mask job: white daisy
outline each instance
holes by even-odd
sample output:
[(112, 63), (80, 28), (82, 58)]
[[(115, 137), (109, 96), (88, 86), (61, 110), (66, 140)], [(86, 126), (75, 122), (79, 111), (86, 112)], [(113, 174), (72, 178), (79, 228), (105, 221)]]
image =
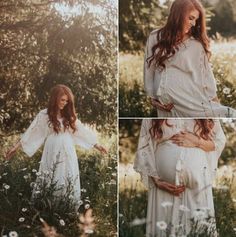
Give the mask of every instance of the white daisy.
[(90, 205), (89, 204), (85, 204), (85, 209), (89, 209)]
[(65, 226), (65, 221), (62, 219), (60, 219), (59, 222), (61, 226)]
[(18, 237), (18, 233), (15, 231), (10, 231), (9, 233), (9, 237)]
[(161, 230), (166, 230), (167, 226), (166, 222), (162, 221), (160, 221), (156, 223), (156, 226)]
[(25, 218), (23, 217), (21, 217), (17, 220), (20, 222), (24, 222), (25, 220)]

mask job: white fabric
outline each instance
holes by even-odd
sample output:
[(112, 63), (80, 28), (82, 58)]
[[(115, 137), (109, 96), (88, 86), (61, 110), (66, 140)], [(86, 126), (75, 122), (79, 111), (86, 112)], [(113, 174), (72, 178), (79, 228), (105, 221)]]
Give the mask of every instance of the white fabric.
[[(138, 148), (134, 165), (134, 169), (141, 174), (143, 180), (148, 189), (148, 202), (146, 235), (151, 237), (158, 236), (166, 237), (172, 234), (171, 236), (179, 236), (174, 234), (174, 228), (169, 226), (169, 230), (168, 234), (157, 228), (156, 223), (159, 221), (164, 221), (168, 224), (177, 225), (182, 224), (185, 233), (189, 233), (191, 226), (191, 220), (197, 208), (208, 208), (208, 214), (214, 218), (214, 209), (212, 191), (212, 178), (216, 168), (218, 159), (224, 147), (225, 141), (225, 137), (221, 127), (219, 121), (215, 120), (215, 124), (213, 129), (212, 138), (215, 144), (215, 151), (210, 152), (206, 152), (199, 148), (186, 148), (175, 145), (169, 138), (182, 131), (194, 132), (195, 119), (168, 119), (167, 121), (171, 126), (162, 125), (163, 136), (161, 140), (157, 140), (150, 136), (151, 120), (145, 119), (142, 124)], [(180, 197), (176, 197), (166, 192), (156, 188), (151, 179), (152, 174), (164, 180), (177, 185), (182, 184), (186, 185), (186, 190), (182, 193)], [(173, 206), (165, 209), (162, 204), (169, 201)], [(180, 211), (181, 205), (186, 207), (190, 210), (187, 212)]]
[[(43, 109), (45, 110), (40, 111), (29, 127), (21, 137), (21, 142), (23, 150), (30, 158), (44, 143), (44, 147), (39, 169), (39, 172), (43, 174), (52, 174), (54, 168), (53, 178), (50, 182), (57, 182), (57, 186), (61, 190), (56, 194), (64, 194), (70, 181), (72, 183), (73, 191), (73, 197), (75, 202), (79, 202), (81, 193), (78, 160), (75, 149), (75, 145), (79, 145), (84, 148), (88, 149), (94, 146), (97, 142), (97, 138), (95, 133), (86, 127), (78, 120), (76, 122), (76, 126), (77, 130), (74, 134), (71, 129), (67, 129), (65, 132), (63, 128), (58, 134), (54, 132), (52, 126), (49, 126), (49, 119), (47, 113), (47, 109)], [(63, 127), (62, 118), (60, 121), (62, 129)]]
[(157, 30), (151, 33), (147, 41), (145, 52), (144, 69), (144, 87), (147, 95), (156, 98), (164, 104), (170, 103), (174, 103), (174, 108), (169, 112), (158, 110), (157, 109), (158, 117), (236, 117), (236, 110), (222, 105), (219, 103), (211, 100), (217, 96), (216, 91), (216, 84), (213, 73), (204, 50), (200, 42), (199, 42), (192, 37), (188, 39), (178, 47), (179, 49), (174, 56), (165, 61), (166, 69), (161, 70), (153, 65), (148, 67), (147, 59), (152, 55), (152, 48), (157, 42)]

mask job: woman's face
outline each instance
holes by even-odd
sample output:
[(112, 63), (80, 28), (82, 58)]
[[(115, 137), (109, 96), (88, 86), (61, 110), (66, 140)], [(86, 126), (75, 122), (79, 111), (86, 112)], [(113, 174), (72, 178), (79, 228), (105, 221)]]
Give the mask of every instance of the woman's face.
[(67, 105), (68, 101), (68, 96), (64, 94), (64, 95), (60, 97), (58, 104), (59, 109), (61, 110)]
[(198, 20), (199, 16), (199, 11), (195, 9), (187, 13), (184, 24), (184, 34), (188, 34), (191, 28), (192, 27), (196, 25), (196, 21)]

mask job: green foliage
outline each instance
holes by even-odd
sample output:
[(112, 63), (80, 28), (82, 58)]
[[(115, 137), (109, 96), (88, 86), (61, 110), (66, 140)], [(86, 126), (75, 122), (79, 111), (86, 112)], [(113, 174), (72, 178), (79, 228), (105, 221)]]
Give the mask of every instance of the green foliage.
[[(75, 95), (76, 101), (76, 109), (82, 121), (96, 125), (99, 130), (114, 131), (116, 124), (116, 62), (116, 36), (117, 28), (115, 19), (117, 10), (115, 5), (109, 0), (100, 1), (50, 0), (29, 1), (3, 0), (0, 6), (0, 39), (0, 59), (1, 63), (0, 82), (1, 86), (0, 109), (0, 123), (2, 132), (22, 131), (28, 124), (39, 110), (46, 106), (50, 89), (56, 84), (62, 83), (70, 87)], [(63, 14), (58, 10), (68, 7), (71, 12), (77, 10), (74, 14), (67, 12)]]
[[(124, 237), (143, 237), (145, 234), (145, 223), (141, 222), (146, 218), (147, 200), (147, 191), (138, 192), (135, 186), (130, 189), (124, 188), (119, 194), (120, 201), (119, 220), (120, 221), (119, 228), (119, 236)], [(214, 189), (214, 203), (216, 215), (216, 220), (217, 230), (220, 236), (233, 237), (235, 234), (234, 228), (236, 223), (235, 217), (236, 215), (236, 209), (233, 204), (231, 195), (229, 190), (226, 191), (222, 190), (218, 190)], [(193, 231), (187, 237), (199, 236), (206, 237), (210, 235), (204, 233), (196, 235), (196, 231), (194, 234)]]
[[(1, 202), (0, 209), (0, 233), (7, 234), (11, 231), (16, 231), (21, 236), (44, 236), (42, 233), (42, 223), (40, 217), (51, 226), (55, 227), (57, 232), (65, 236), (76, 237), (80, 235), (79, 222), (79, 215), (75, 210), (73, 200), (70, 198), (71, 192), (69, 187), (65, 195), (55, 198), (56, 185), (53, 183), (49, 186), (42, 184), (40, 193), (32, 201), (32, 189), (37, 175), (36, 170), (38, 170), (41, 152), (38, 152), (33, 158), (29, 159), (20, 153), (10, 162), (0, 162), (0, 198)], [(83, 203), (79, 209), (80, 214), (85, 212), (86, 205), (93, 209), (93, 214), (95, 218), (96, 227), (93, 236), (115, 236), (116, 228), (117, 208), (116, 210), (117, 200), (116, 171), (116, 161), (115, 148), (114, 146), (107, 158), (92, 152), (86, 154), (79, 150), (79, 158), (82, 193), (82, 199)], [(21, 217), (25, 218), (21, 223), (20, 220)], [(65, 226), (61, 221), (62, 219), (65, 223)]]

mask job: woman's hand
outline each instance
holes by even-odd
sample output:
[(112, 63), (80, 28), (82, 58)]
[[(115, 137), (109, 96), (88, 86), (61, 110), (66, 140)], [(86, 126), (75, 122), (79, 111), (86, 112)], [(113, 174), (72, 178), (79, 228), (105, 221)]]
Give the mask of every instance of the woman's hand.
[(12, 157), (14, 155), (21, 145), (20, 141), (18, 141), (11, 149), (7, 151), (4, 158), (7, 160), (10, 160)]
[(102, 146), (98, 144), (95, 144), (94, 147), (95, 148), (100, 152), (105, 155), (106, 154), (108, 153), (106, 148), (105, 148)]
[(179, 146), (188, 147), (192, 148), (193, 147), (198, 147), (200, 142), (200, 141), (199, 137), (198, 137), (192, 133), (188, 132), (181, 132), (172, 136), (170, 140), (175, 144)]
[(158, 188), (171, 194), (175, 196), (179, 196), (181, 193), (185, 191), (185, 186), (183, 185), (178, 186), (167, 182), (163, 180), (162, 180), (159, 178), (151, 177), (155, 184), (157, 188)]
[(151, 100), (152, 107), (153, 105), (154, 107), (159, 109), (160, 110), (166, 111), (169, 112), (171, 111), (171, 109), (175, 106), (171, 103), (167, 104), (163, 104), (158, 100), (154, 98), (150, 98)]

